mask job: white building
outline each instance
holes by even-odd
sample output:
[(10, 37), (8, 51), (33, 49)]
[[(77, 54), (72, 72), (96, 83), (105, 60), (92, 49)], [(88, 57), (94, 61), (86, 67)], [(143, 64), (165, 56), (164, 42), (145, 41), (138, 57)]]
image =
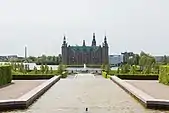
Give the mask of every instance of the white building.
[(115, 66), (119, 66), (123, 61), (123, 55), (109, 55), (109, 64)]

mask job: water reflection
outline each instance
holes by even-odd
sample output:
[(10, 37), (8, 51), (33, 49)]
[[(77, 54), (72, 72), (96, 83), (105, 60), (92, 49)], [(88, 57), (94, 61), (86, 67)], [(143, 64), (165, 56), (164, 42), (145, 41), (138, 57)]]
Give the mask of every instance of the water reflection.
[[(42, 65), (36, 65), (36, 63), (22, 63), (25, 65), (29, 65), (29, 69), (32, 70), (34, 69), (35, 66), (38, 70), (40, 70), (40, 66)], [(53, 70), (57, 70), (58, 69), (58, 65), (48, 65), (50, 70), (51, 66)], [(11, 63), (9, 62), (0, 62), (0, 64)]]

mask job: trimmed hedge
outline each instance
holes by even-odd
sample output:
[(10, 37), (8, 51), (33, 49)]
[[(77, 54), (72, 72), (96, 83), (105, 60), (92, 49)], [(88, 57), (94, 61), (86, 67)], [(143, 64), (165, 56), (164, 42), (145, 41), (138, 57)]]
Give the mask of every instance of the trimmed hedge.
[(114, 75), (118, 74), (118, 71), (116, 70), (110, 70), (109, 73), (109, 75)]
[(168, 86), (169, 82), (169, 66), (160, 66), (159, 78), (159, 82), (165, 84), (167, 84)]
[(158, 76), (158, 74), (117, 74), (115, 75), (126, 76)]
[(158, 80), (158, 75), (152, 75), (138, 74), (133, 74), (135, 75), (130, 74), (126, 75), (128, 74), (124, 75), (120, 74), (122, 75), (115, 75), (118, 77), (122, 79), (129, 80)]
[(104, 71), (102, 71), (102, 76), (105, 78), (110, 78), (110, 75), (106, 74), (108, 73)]
[(0, 66), (0, 85), (4, 85), (10, 83), (11, 83), (12, 79), (11, 66)]
[(68, 76), (68, 72), (67, 71), (63, 71), (65, 72), (62, 72), (62, 76), (60, 77), (65, 78)]
[(46, 74), (34, 74), (24, 75), (20, 74), (22, 75), (19, 74), (17, 75), (13, 75), (13, 80), (34, 80), (45, 79), (49, 79), (53, 77), (54, 76), (56, 76), (51, 74), (44, 75)]

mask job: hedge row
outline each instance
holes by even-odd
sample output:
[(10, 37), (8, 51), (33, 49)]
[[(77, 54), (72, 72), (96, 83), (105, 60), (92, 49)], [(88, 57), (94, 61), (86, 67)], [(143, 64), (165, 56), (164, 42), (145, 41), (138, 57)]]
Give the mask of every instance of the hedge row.
[(110, 75), (106, 74), (108, 73), (104, 71), (102, 71), (102, 76), (105, 78), (110, 78)]
[(134, 75), (128, 74), (129, 75), (125, 74), (127, 75), (115, 75), (118, 77), (122, 79), (129, 80), (158, 80), (158, 75), (147, 75), (141, 74), (143, 75), (139, 74), (136, 75), (135, 73)]
[(115, 75), (126, 76), (158, 76), (158, 74), (117, 74)]
[(10, 83), (11, 83), (12, 77), (11, 70), (11, 66), (0, 66), (0, 85), (4, 85)]
[(160, 66), (159, 78), (159, 82), (165, 84), (169, 84), (169, 66)]
[(25, 75), (21, 74), (17, 74), (19, 75), (13, 75), (13, 80), (34, 80), (45, 79), (49, 79), (53, 77), (54, 76), (56, 75), (46, 74), (47, 75), (43, 74), (29, 74)]

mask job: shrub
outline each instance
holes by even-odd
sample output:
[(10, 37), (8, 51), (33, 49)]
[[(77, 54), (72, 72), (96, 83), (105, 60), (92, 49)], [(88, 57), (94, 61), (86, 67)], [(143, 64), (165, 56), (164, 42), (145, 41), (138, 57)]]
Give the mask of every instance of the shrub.
[(0, 85), (4, 85), (11, 82), (12, 78), (11, 70), (11, 66), (0, 66)]
[(160, 66), (159, 78), (159, 82), (165, 84), (169, 84), (169, 66), (165, 65), (167, 66)]
[(69, 72), (65, 71), (63, 72), (62, 73), (62, 78), (66, 78), (68, 74), (68, 73)]
[(37, 68), (35, 66), (34, 68), (34, 73), (37, 74), (38, 72)]
[[(109, 75), (117, 75), (119, 72), (119, 70), (110, 70), (109, 73)], [(119, 68), (118, 67), (118, 69), (119, 69)]]
[(108, 73), (104, 71), (102, 71), (102, 76), (105, 78), (110, 78), (110, 75), (106, 74)]

